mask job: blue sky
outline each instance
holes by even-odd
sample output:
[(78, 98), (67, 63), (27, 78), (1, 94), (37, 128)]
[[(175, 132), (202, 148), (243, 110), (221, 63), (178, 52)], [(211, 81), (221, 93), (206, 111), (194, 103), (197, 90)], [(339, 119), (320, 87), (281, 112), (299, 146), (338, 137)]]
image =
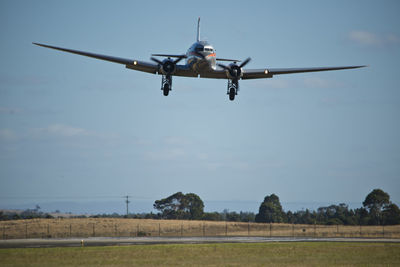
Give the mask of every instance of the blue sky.
[[(21, 202), (53, 201), (62, 196), (70, 201), (103, 197), (117, 197), (128, 194), (136, 201), (142, 200), (151, 202), (179, 191), (197, 193), (204, 201), (248, 201), (261, 202), (265, 196), (275, 192), (283, 202), (362, 202), (367, 194), (375, 188), (380, 188), (389, 193), (393, 201), (400, 203), (400, 145), (399, 141), (400, 81), (398, 62), (400, 58), (400, 5), (398, 1), (174, 1), (64, 1), (0, 1), (0, 29), (2, 36), (0, 45), (0, 191), (2, 206), (14, 206)], [(212, 44), (221, 58), (252, 58), (247, 68), (336, 66), (369, 64), (369, 68), (354, 70), (276, 76), (272, 79), (241, 81), (239, 95), (233, 103), (227, 99), (225, 80), (174, 77), (173, 92), (165, 98), (160, 89), (160, 76), (128, 70), (124, 66), (34, 46), (34, 41), (70, 48), (141, 60), (149, 60), (151, 53), (184, 53), (195, 40), (197, 16), (201, 16), (201, 37)]]

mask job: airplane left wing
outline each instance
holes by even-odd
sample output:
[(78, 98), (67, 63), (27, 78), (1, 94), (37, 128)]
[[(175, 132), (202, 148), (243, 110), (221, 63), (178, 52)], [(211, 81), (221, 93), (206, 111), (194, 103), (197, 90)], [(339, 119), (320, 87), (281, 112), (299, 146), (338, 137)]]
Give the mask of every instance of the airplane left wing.
[(33, 43), (33, 44), (47, 48), (49, 48), (61, 51), (80, 55), (94, 58), (111, 62), (125, 65), (127, 68), (136, 70), (144, 72), (152, 73), (154, 74), (158, 72), (159, 68), (158, 64), (153, 64), (155, 63), (141, 61), (110, 56), (88, 52), (70, 49), (53, 46), (37, 43)]
[(243, 70), (243, 74), (242, 79), (248, 79), (267, 78), (271, 78), (274, 76), (272, 75), (289, 74), (298, 73), (313, 72), (328, 71), (337, 70), (352, 69), (366, 67), (365, 65), (360, 65), (362, 66), (352, 66), (330, 67), (326, 67), (304, 68), (277, 68), (257, 69), (253, 69)]

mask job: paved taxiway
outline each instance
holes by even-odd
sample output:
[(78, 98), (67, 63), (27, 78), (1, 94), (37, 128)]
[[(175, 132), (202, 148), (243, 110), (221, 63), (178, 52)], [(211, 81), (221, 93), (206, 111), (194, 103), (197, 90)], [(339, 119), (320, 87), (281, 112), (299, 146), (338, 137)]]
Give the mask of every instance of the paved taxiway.
[(400, 243), (400, 239), (372, 238), (321, 238), (299, 237), (123, 237), (119, 238), (101, 237), (93, 237), (91, 238), (71, 238), (59, 239), (55, 238), (49, 239), (20, 239), (0, 240), (0, 248), (54, 247), (77, 247), (82, 246), (82, 241), (84, 246), (116, 246), (120, 245), (159, 244), (190, 244), (213, 243), (254, 243), (277, 242), (377, 242)]

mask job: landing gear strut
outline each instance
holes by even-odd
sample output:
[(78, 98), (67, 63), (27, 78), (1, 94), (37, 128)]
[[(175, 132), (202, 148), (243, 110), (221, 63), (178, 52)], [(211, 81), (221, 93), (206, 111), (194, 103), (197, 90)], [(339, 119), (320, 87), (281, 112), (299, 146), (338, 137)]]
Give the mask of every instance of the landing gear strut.
[(163, 92), (164, 96), (168, 96), (170, 90), (172, 90), (172, 77), (169, 75), (162, 75), (161, 89)]
[(239, 90), (239, 85), (237, 80), (233, 80), (229, 79), (228, 81), (227, 90), (227, 94), (229, 95), (229, 99), (232, 101), (234, 100)]

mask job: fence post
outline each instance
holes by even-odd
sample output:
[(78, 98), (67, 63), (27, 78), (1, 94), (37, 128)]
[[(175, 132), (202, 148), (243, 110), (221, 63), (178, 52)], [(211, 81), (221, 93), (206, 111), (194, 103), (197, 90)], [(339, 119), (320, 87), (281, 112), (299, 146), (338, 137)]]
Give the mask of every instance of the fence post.
[(117, 237), (118, 236), (118, 232), (117, 227), (118, 229), (117, 224), (114, 225), (115, 231), (115, 236)]
[(136, 236), (139, 236), (139, 230), (140, 228), (138, 223), (137, 225), (137, 229)]
[(26, 221), (25, 226), (25, 238), (28, 238), (28, 224)]
[(203, 221), (203, 238), (205, 235), (205, 223)]
[(225, 236), (229, 235), (228, 234), (228, 225), (226, 221), (225, 222), (226, 223), (225, 227), (226, 225), (225, 230)]
[(183, 235), (183, 222), (181, 225), (181, 238)]
[(5, 237), (5, 225), (3, 225), (3, 239), (7, 239)]
[(337, 237), (339, 234), (339, 225), (337, 223)]
[(383, 238), (385, 236), (384, 225), (382, 225), (382, 230)]
[(48, 223), (47, 226), (47, 238), (50, 238), (50, 228)]
[(161, 235), (161, 226), (159, 222), (159, 238)]
[(360, 238), (362, 236), (361, 223), (360, 226), (360, 230), (359, 228), (360, 232)]
[(248, 236), (250, 236), (250, 222), (248, 222)]

